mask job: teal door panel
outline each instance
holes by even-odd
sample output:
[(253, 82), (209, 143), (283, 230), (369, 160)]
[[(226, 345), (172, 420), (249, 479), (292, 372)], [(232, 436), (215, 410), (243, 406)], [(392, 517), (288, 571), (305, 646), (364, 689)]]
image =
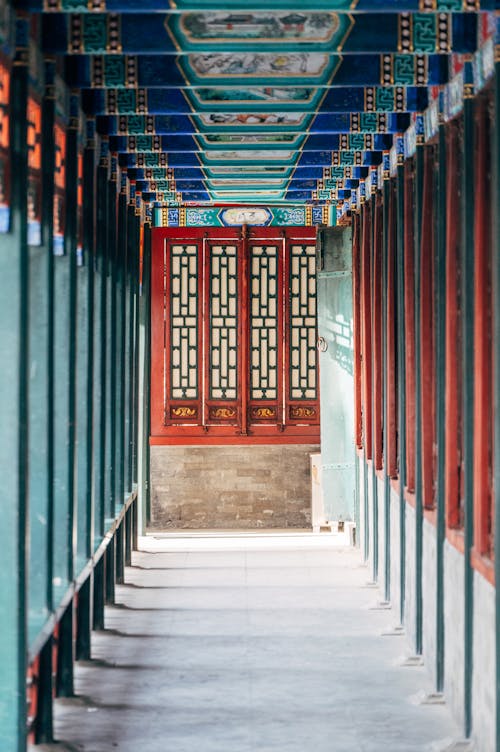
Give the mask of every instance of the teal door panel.
[(320, 238), (321, 247), (319, 256), (318, 285), (318, 347), (320, 354), (322, 481), (325, 516), (328, 521), (354, 520), (355, 486), (353, 337), (352, 290), (352, 264), (351, 229), (339, 227), (321, 231)]

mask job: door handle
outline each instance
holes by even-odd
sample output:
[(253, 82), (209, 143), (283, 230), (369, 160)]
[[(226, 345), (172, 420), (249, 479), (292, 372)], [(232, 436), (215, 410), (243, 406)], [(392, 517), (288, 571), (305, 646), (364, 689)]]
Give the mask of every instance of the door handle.
[(326, 352), (328, 348), (328, 344), (324, 337), (320, 336), (317, 340), (317, 345), (316, 345), (319, 352)]

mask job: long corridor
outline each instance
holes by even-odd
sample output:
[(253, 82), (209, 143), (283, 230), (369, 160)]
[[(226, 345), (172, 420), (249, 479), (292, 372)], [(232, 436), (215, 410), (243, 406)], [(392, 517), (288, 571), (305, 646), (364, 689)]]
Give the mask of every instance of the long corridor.
[(357, 550), (336, 546), (332, 535), (293, 534), (162, 536), (140, 538), (140, 551), (133, 554), (133, 566), (126, 569), (126, 584), (117, 587), (116, 605), (106, 609), (106, 631), (95, 633), (92, 661), (76, 664), (76, 698), (56, 701), (55, 734), (60, 743), (35, 748), (60, 752), (318, 752), (416, 752), (446, 750), (460, 737), (445, 705), (424, 702), (432, 688), (423, 668), (410, 661), (405, 639), (395, 628), (395, 614), (381, 603), (379, 591), (368, 583), (369, 573)]

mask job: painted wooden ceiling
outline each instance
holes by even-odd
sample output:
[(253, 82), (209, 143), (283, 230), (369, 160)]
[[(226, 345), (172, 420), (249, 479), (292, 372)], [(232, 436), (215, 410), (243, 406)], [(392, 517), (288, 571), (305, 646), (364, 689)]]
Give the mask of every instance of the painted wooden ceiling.
[(82, 89), (86, 113), (96, 116), (96, 127), (144, 197), (161, 205), (241, 203), (246, 204), (334, 204), (343, 201), (392, 148), (396, 136), (403, 133), (429, 105), (435, 89), (447, 83), (456, 71), (457, 61), (470, 59), (494, 22), (495, 0), (274, 0), (176, 0), (22, 0), (21, 4), (33, 11), (45, 11), (41, 18), (44, 53), (64, 57), (65, 75), (70, 86)]

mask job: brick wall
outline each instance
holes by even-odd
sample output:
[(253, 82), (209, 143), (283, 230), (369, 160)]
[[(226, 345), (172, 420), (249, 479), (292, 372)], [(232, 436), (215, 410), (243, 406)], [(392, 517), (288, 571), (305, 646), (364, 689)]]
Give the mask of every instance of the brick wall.
[(311, 524), (311, 488), (309, 455), (320, 450), (317, 445), (293, 445), (265, 446), (151, 446), (151, 483), (152, 515), (151, 528), (156, 530), (178, 528), (204, 529), (309, 528)]

